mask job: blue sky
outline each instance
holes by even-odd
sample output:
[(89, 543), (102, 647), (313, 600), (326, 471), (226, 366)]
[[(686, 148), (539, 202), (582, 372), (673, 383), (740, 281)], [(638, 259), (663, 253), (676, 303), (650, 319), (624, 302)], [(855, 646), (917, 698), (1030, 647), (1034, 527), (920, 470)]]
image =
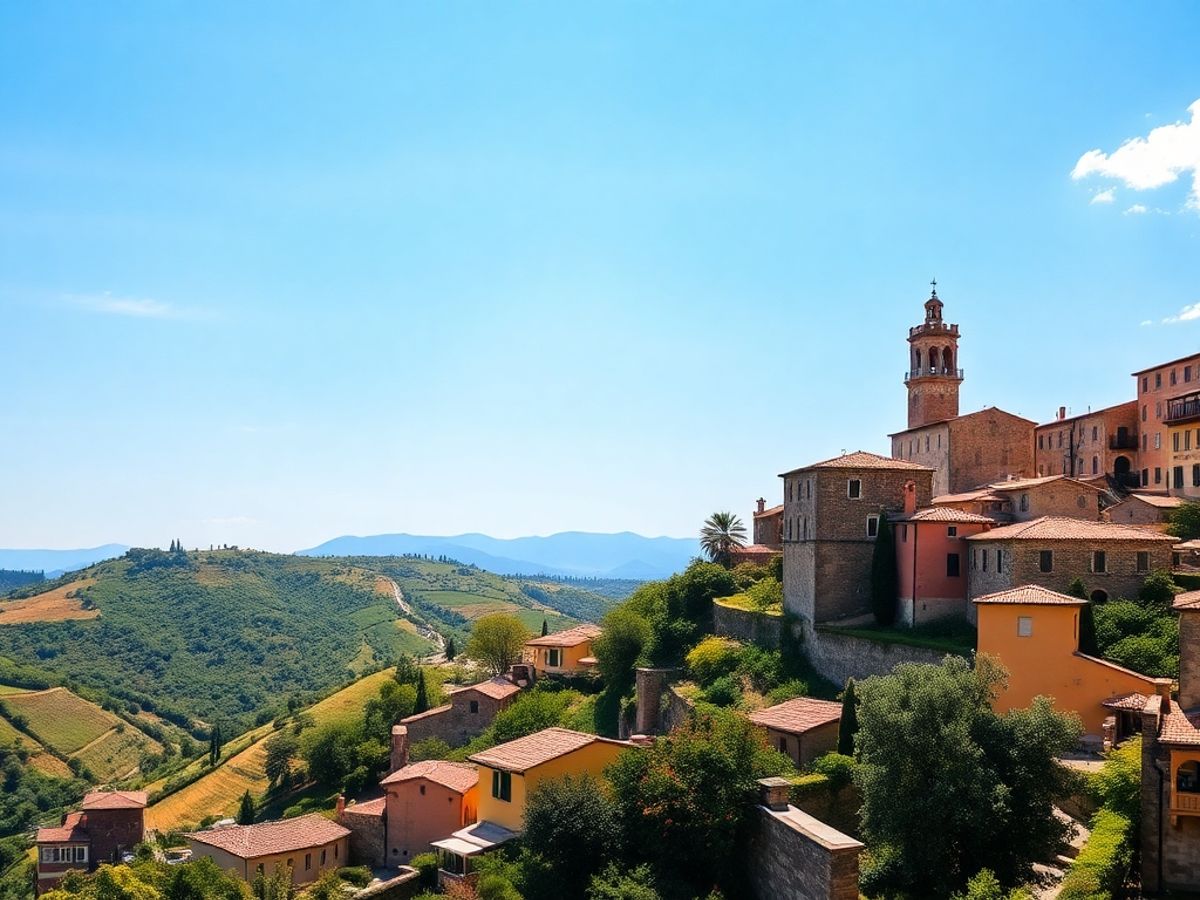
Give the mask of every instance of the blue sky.
[(936, 275), (949, 319), (962, 325), (963, 412), (991, 403), (1038, 420), (1132, 398), (1131, 371), (1200, 347), (1200, 105), (1200, 9), (1186, 1), (1145, 10), (1126, 4), (909, 4), (513, 3), (195, 4), (8, 4), (0, 8), (0, 435), (0, 547), (229, 542), (290, 551), (342, 533), (484, 531), (500, 537), (571, 529), (689, 536), (706, 513), (779, 496), (778, 472), (852, 448), (886, 451), (886, 433), (903, 426), (905, 338)]

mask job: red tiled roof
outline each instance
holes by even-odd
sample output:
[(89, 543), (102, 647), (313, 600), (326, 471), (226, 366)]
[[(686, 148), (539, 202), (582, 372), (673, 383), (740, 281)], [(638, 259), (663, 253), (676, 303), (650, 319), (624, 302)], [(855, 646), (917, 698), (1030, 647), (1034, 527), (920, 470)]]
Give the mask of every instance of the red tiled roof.
[(929, 507), (900, 520), (903, 521), (934, 522), (976, 524), (994, 524), (996, 519), (970, 512), (946, 507)]
[(81, 805), (82, 810), (139, 809), (146, 807), (148, 800), (148, 793), (144, 791), (97, 791), (86, 794)]
[(232, 825), (186, 834), (187, 839), (224, 850), (242, 859), (252, 859), (267, 855), (297, 851), (320, 846), (350, 835), (349, 830), (319, 814), (314, 813), (293, 818), (248, 825)]
[(1112, 411), (1128, 407), (1136, 409), (1137, 403), (1136, 399), (1128, 401), (1097, 410), (1090, 410), (1085, 413), (1054, 420), (1037, 426), (1039, 430), (1048, 429), (1081, 419), (1084, 419), (1097, 416), (1101, 416)]
[(485, 681), (458, 689), (454, 693), (465, 691), (476, 691), (492, 699), (501, 700), (513, 695), (521, 690), (519, 686), (502, 676), (496, 676)]
[(347, 805), (344, 809), (343, 814), (352, 815), (359, 815), (375, 817), (382, 816), (386, 808), (386, 797), (381, 797), (368, 801)]
[(860, 450), (791, 470), (780, 475), (780, 477), (797, 472), (818, 468), (844, 469), (916, 470), (923, 471), (932, 471), (929, 467), (908, 461), (891, 458)]
[(408, 723), (434, 717), (446, 713), (452, 709), (452, 704), (445, 704), (440, 706), (432, 708), (424, 712), (411, 715), (400, 720), (400, 724)]
[(1173, 509), (1181, 506), (1184, 502), (1182, 498), (1163, 495), (1131, 493), (1128, 499), (1135, 499), (1157, 508), (1166, 509)]
[(1200, 746), (1200, 710), (1184, 711), (1176, 703), (1172, 703), (1170, 710), (1163, 716), (1159, 738), (1161, 742), (1180, 745)]
[(932, 426), (965, 420), (989, 412), (997, 412), (1014, 419), (1036, 426), (1036, 422), (1006, 411), (997, 407), (992, 406), (958, 416), (928, 422), (922, 425), (904, 429), (887, 436), (892, 437), (918, 431)]
[(585, 623), (562, 631), (533, 638), (526, 642), (526, 646), (551, 647), (573, 647), (599, 637), (602, 632), (601, 628), (597, 625)]
[(1086, 600), (1053, 591), (1037, 585), (1025, 585), (980, 596), (974, 599), (975, 604), (1057, 605), (1086, 606)]
[(1134, 711), (1142, 712), (1148, 700), (1148, 695), (1138, 692), (1131, 692), (1110, 697), (1100, 703), (1104, 707), (1117, 710)]
[(751, 556), (774, 556), (782, 553), (782, 549), (773, 548), (765, 545), (755, 544), (749, 544), (731, 550), (731, 555), (736, 557)]
[(437, 760), (425, 760), (408, 765), (391, 773), (380, 782), (383, 785), (396, 784), (420, 778), (429, 780), (460, 793), (464, 793), (476, 784), (478, 779), (478, 768), (472, 764)]
[(815, 728), (840, 720), (842, 704), (805, 697), (789, 700), (768, 708), (749, 713), (749, 719), (756, 724), (773, 729), (793, 734), (803, 734)]
[(934, 497), (931, 502), (936, 506), (949, 503), (982, 501), (983, 500), (992, 500), (999, 501), (1007, 499), (997, 496), (987, 487), (955, 494), (945, 494)]
[(567, 729), (554, 727), (497, 746), (470, 756), (468, 760), (491, 768), (521, 773), (568, 754), (596, 742), (603, 742), (625, 745), (625, 743)]
[(753, 513), (753, 518), (760, 518), (773, 516), (782, 514), (784, 507), (783, 503), (779, 505), (765, 509), (761, 513), (757, 512)]
[(1181, 611), (1200, 610), (1200, 590), (1194, 590), (1177, 594), (1173, 599), (1172, 605), (1172, 609), (1176, 611)]
[(967, 537), (968, 541), (999, 540), (1076, 540), (1099, 541), (1175, 541), (1171, 537), (1148, 529), (1108, 522), (1077, 519), (1057, 516), (1045, 516), (1028, 521), (1002, 526), (989, 531)]
[(1094, 485), (1060, 474), (1056, 475), (1016, 479), (994, 483), (988, 486), (991, 491), (999, 491), (1025, 490), (1059, 481), (1066, 481), (1097, 492), (1102, 490)]
[(1194, 354), (1154, 365), (1130, 374), (1134, 376), (1144, 374), (1162, 368), (1196, 359), (1200, 359), (1200, 355)]
[(79, 824), (82, 817), (82, 812), (72, 812), (66, 815), (61, 826), (56, 827), (38, 828), (36, 836), (36, 843), (85, 842), (89, 840), (89, 833)]

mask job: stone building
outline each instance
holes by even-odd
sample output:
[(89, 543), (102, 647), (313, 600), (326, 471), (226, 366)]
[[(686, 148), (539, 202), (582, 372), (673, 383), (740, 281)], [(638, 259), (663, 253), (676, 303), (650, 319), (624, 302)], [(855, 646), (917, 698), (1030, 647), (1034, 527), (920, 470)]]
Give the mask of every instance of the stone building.
[(1186, 411), (1186, 403), (1180, 404), (1172, 411), (1171, 401), (1195, 394), (1200, 387), (1200, 353), (1164, 363), (1133, 373), (1136, 385), (1140, 475), (1141, 488), (1159, 493), (1166, 493), (1168, 488), (1170, 465), (1167, 430), (1170, 423), (1179, 421), (1181, 413)]
[(1178, 700), (1157, 696), (1149, 698), (1142, 711), (1142, 738), (1141, 831), (1140, 839), (1141, 885), (1144, 892), (1179, 891), (1200, 891), (1200, 590), (1177, 595), (1172, 606), (1179, 615), (1180, 674)]
[(1060, 407), (1054, 421), (1035, 428), (1035, 465), (1038, 476), (1063, 475), (1077, 478), (1101, 476), (1110, 476), (1119, 487), (1138, 487), (1138, 454), (1137, 401), (1131, 400), (1125, 403), (1067, 418), (1065, 407)]
[(246, 825), (224, 825), (185, 834), (193, 859), (208, 858), (213, 860), (221, 870), (231, 872), (247, 882), (252, 881), (260, 874), (269, 876), (278, 871), (291, 871), (293, 885), (299, 887), (316, 881), (324, 874), (347, 865), (349, 857), (349, 830), (317, 813), (292, 818)]
[(749, 720), (766, 731), (768, 745), (789, 756), (798, 767), (807, 768), (817, 757), (837, 749), (842, 708), (840, 703), (801, 696), (748, 714)]
[(37, 873), (36, 892), (40, 894), (56, 885), (67, 870), (92, 871), (102, 864), (118, 861), (122, 853), (130, 851), (144, 839), (144, 813), (148, 797), (145, 791), (94, 791), (85, 795), (79, 809), (65, 815), (59, 827), (39, 828), (36, 835), (37, 857)]
[[(440, 738), (453, 747), (465, 744), (491, 724), (497, 713), (509, 705), (522, 688), (520, 675), (514, 672), (513, 676), (497, 676), (481, 683), (453, 690), (447, 704), (405, 718), (400, 722), (407, 727), (409, 740), (414, 742), (433, 737)], [(527, 676), (525, 680), (527, 684), (532, 680)]]
[(783, 473), (784, 485), (783, 571), (785, 609), (811, 624), (869, 614), (869, 573), (880, 517), (904, 510), (906, 489), (910, 484), (916, 506), (929, 505), (933, 472), (927, 466), (859, 451)]
[(586, 623), (574, 627), (527, 640), (524, 646), (525, 659), (539, 677), (546, 675), (568, 675), (579, 674), (595, 670), (599, 662), (593, 654), (593, 645), (603, 632), (598, 625)]
[(1162, 528), (1169, 520), (1170, 513), (1184, 502), (1182, 498), (1153, 494), (1131, 493), (1122, 501), (1109, 507), (1105, 512), (1105, 516), (1110, 522), (1147, 527)]
[(782, 549), (783, 522), (784, 505), (780, 504), (769, 508), (765, 507), (765, 499), (760, 497), (757, 501), (757, 508), (753, 515), (752, 541), (754, 545), (765, 547), (778, 551)]
[(999, 522), (1027, 521), (1049, 515), (1095, 520), (1101, 519), (1101, 503), (1105, 491), (1097, 483), (1059, 475), (1031, 478), (1011, 479), (961, 493), (934, 496), (932, 503), (935, 507), (956, 509), (990, 517)]
[(904, 378), (908, 393), (908, 419), (906, 429), (890, 435), (892, 456), (934, 468), (933, 491), (935, 495), (963, 492), (1013, 476), (1034, 475), (1033, 438), (1034, 422), (993, 407), (959, 416), (959, 390), (964, 374), (958, 366), (958, 325), (943, 322), (943, 304), (934, 290), (925, 304), (925, 321), (909, 330), (910, 364)]
[(968, 596), (970, 600), (1023, 585), (1037, 585), (1065, 593), (1076, 577), (1081, 578), (1090, 597), (1096, 601), (1122, 597), (1135, 597), (1146, 577), (1157, 569), (1170, 569), (1173, 538), (1147, 529), (1110, 523), (1049, 516), (1003, 526), (968, 537)]

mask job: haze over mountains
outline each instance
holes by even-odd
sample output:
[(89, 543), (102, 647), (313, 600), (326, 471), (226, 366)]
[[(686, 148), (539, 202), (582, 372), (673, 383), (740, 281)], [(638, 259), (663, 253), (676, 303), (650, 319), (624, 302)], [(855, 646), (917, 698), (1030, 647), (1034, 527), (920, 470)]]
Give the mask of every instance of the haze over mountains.
[(339, 537), (298, 554), (317, 556), (419, 554), (449, 557), (500, 574), (542, 574), (563, 576), (650, 579), (666, 577), (684, 568), (700, 551), (696, 539), (662, 537), (650, 538), (629, 532), (610, 534), (579, 532), (563, 532), (547, 536), (500, 539), (475, 533), (444, 537), (401, 534)]
[[(412, 554), (444, 556), (500, 574), (513, 574), (619, 578), (644, 580), (666, 577), (684, 568), (700, 551), (697, 539), (661, 537), (649, 538), (631, 532), (611, 533), (564, 532), (542, 537), (499, 539), (476, 533), (448, 536), (397, 534), (338, 537), (312, 548), (296, 551), (299, 556), (379, 556)], [(68, 550), (22, 549), (0, 549), (0, 569), (41, 570), (50, 578), (123, 554), (129, 546), (115, 543), (92, 548)]]

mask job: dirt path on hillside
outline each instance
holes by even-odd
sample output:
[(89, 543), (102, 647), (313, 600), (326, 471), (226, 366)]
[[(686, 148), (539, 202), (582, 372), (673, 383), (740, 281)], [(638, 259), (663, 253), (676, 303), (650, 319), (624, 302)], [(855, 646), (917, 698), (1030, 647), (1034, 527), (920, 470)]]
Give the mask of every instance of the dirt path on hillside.
[(394, 580), (387, 578), (392, 590), (395, 601), (399, 609), (413, 621), (419, 635), (434, 643), (438, 649), (434, 653), (423, 656), (419, 662), (429, 665), (435, 665), (446, 662), (445, 649), (446, 649), (445, 640), (441, 634), (427, 625), (421, 617), (415, 613), (412, 607), (404, 597), (403, 593)]

